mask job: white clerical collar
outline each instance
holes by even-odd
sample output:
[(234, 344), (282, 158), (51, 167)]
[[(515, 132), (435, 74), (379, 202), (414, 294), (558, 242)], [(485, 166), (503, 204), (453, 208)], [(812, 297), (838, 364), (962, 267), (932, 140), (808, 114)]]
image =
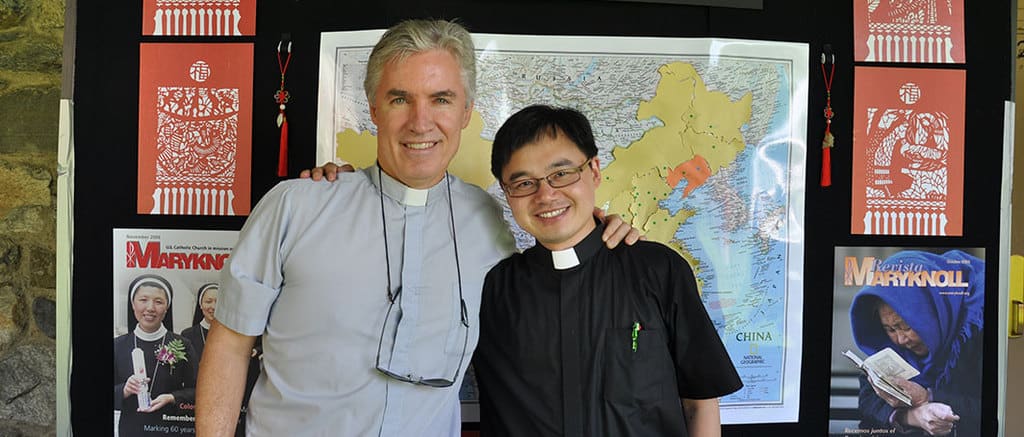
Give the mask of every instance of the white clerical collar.
[(565, 270), (579, 265), (580, 263), (579, 259), (574, 248), (563, 249), (565, 250), (552, 251), (551, 254), (553, 263), (555, 270)]
[(429, 190), (425, 189), (418, 189), (407, 187), (405, 187), (402, 200), (402, 203), (409, 206), (425, 206), (427, 199)]
[(205, 318), (200, 321), (200, 324), (203, 329), (204, 328), (208, 330), (210, 329), (210, 324)]
[(166, 335), (167, 331), (166, 327), (161, 323), (156, 331), (152, 333), (148, 333), (142, 330), (141, 325), (136, 325), (134, 331), (134, 335), (139, 339), (145, 341), (150, 341), (150, 342), (158, 340), (162, 338)]
[[(425, 206), (429, 198), (430, 191), (434, 189), (439, 189), (440, 182), (432, 187), (427, 189), (417, 189), (409, 187), (386, 173), (380, 171), (380, 178), (378, 182), (382, 188), (384, 193), (390, 198), (407, 206)], [(376, 167), (372, 173), (375, 177), (378, 172), (379, 167)]]

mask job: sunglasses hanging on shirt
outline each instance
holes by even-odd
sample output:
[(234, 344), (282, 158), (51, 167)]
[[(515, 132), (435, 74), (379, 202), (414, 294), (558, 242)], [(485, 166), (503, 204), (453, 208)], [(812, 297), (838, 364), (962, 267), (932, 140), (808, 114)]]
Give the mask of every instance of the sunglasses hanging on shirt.
[(404, 373), (395, 372), (381, 364), (381, 353), (384, 337), (387, 331), (388, 322), (391, 318), (391, 313), (396, 302), (400, 302), (402, 290), (401, 285), (393, 292), (391, 278), (390, 257), (387, 234), (382, 172), (378, 163), (378, 183), (385, 254), (387, 282), (386, 296), (389, 306), (381, 330), (376, 359), (376, 369), (383, 374), (391, 378), (408, 383), (438, 388), (450, 387), (454, 385), (462, 366), (468, 345), (469, 328), (467, 307), (464, 299), (458, 248), (449, 175), (445, 172), (445, 178), (449, 209), (449, 213), (458, 285), (460, 311), (460, 323), (463, 334), (463, 345), (458, 364), (455, 368), (450, 379), (445, 376), (433, 377), (428, 377), (410, 372)]

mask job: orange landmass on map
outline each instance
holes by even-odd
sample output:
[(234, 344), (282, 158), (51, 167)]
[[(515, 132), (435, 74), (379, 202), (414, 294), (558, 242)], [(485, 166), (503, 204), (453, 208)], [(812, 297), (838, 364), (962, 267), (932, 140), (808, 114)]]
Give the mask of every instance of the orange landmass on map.
[(710, 164), (700, 155), (695, 155), (692, 159), (685, 161), (670, 171), (666, 179), (670, 187), (675, 187), (683, 179), (687, 179), (687, 185), (683, 193), (683, 197), (687, 197), (691, 192), (703, 184), (711, 174)]

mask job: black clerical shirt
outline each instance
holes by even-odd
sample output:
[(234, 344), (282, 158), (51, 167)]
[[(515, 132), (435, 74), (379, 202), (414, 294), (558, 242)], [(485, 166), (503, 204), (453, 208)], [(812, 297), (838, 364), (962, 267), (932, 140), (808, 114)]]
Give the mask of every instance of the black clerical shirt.
[(668, 247), (655, 242), (643, 242), (610, 250), (601, 241), (601, 225), (574, 248), (580, 265), (562, 270), (554, 269), (551, 252), (539, 245), (501, 261), (486, 276), (480, 313), (481, 333), (474, 364), (480, 389), (482, 436), (688, 436), (680, 398), (703, 399), (723, 396), (741, 388), (741, 382), (698, 296), (695, 278), (688, 264)]

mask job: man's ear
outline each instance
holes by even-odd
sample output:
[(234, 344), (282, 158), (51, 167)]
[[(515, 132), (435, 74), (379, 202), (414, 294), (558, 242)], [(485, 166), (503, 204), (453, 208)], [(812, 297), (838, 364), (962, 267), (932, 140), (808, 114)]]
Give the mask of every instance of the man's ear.
[(601, 171), (599, 158), (596, 156), (592, 158), (590, 165), (593, 175), (595, 187), (599, 187), (601, 180), (600, 173)]
[(464, 119), (463, 119), (461, 128), (464, 129), (467, 127), (472, 117), (474, 106), (474, 101), (469, 101), (467, 105), (465, 113), (463, 115)]

